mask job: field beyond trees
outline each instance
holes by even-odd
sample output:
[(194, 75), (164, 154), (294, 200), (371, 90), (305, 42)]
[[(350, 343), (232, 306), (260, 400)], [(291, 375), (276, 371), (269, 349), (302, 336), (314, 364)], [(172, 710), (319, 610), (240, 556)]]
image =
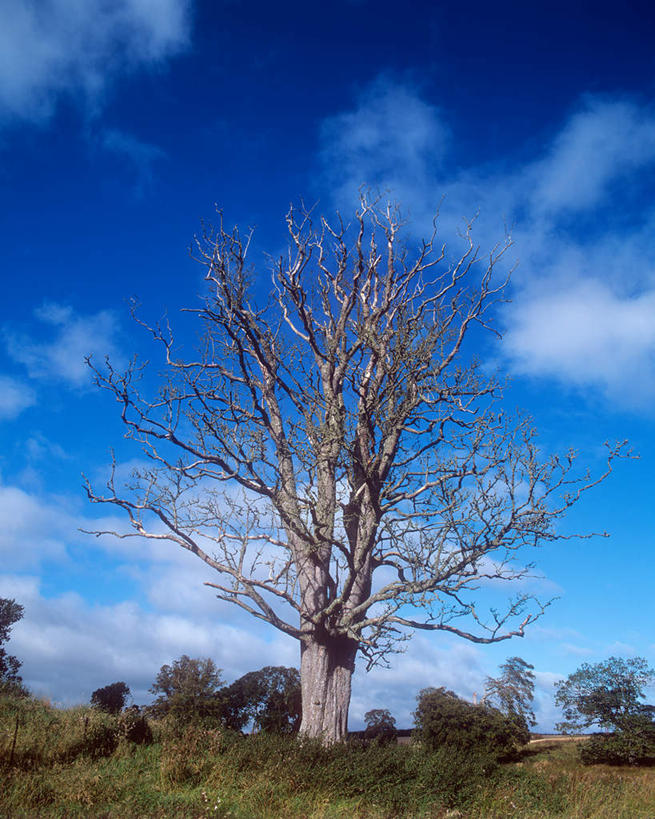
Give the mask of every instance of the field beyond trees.
[(316, 742), (262, 733), (246, 737), (223, 729), (181, 724), (164, 719), (150, 721), (151, 734), (142, 730), (141, 716), (128, 711), (114, 716), (93, 708), (57, 709), (33, 698), (0, 698), (0, 764), (3, 786), (0, 792), (0, 816), (129, 816), (304, 817), (543, 817), (630, 819), (652, 817), (655, 803), (655, 769), (581, 765), (576, 742), (541, 741), (524, 749), (517, 760), (500, 764), (478, 752), (443, 748), (428, 753), (418, 742), (405, 745), (355, 742), (326, 748)]

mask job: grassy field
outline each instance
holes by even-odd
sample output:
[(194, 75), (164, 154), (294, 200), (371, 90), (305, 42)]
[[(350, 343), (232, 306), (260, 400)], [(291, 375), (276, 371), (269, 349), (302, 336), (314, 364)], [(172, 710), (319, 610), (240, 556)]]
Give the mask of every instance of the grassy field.
[(576, 744), (544, 741), (526, 749), (520, 761), (498, 765), (491, 760), (462, 754), (452, 749), (428, 756), (415, 746), (358, 746), (324, 749), (316, 744), (260, 735), (247, 738), (195, 727), (155, 726), (152, 744), (137, 744), (128, 738), (136, 735), (130, 719), (111, 717), (86, 708), (57, 710), (37, 701), (0, 700), (0, 816), (213, 817), (423, 817), (479, 818), (484, 817), (562, 817), (598, 819), (655, 819), (655, 769), (584, 767), (578, 762)]

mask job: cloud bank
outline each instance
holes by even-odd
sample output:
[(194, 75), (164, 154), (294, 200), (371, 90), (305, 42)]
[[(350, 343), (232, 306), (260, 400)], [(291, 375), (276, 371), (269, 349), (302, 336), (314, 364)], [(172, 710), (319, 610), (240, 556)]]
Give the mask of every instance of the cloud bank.
[[(87, 356), (92, 355), (101, 360), (108, 355), (115, 361), (120, 362), (121, 358), (117, 343), (119, 331), (119, 322), (112, 311), (104, 310), (94, 314), (83, 315), (75, 312), (70, 306), (52, 302), (47, 302), (33, 312), (40, 326), (41, 333), (29, 335), (5, 328), (5, 339), (8, 352), (14, 361), (24, 366), (32, 380), (54, 380), (75, 388), (89, 386), (91, 382), (91, 372), (85, 362)], [(44, 330), (47, 338), (42, 338)]]
[(62, 97), (83, 101), (91, 110), (100, 104), (110, 82), (123, 72), (156, 67), (188, 46), (190, 23), (190, 3), (186, 0), (118, 0), (108, 3), (103, 0), (0, 0), (0, 121), (16, 120), (43, 123), (51, 117)]
[(363, 183), (401, 202), (418, 237), (427, 235), (438, 208), (441, 240), (455, 241), (464, 220), (477, 215), (474, 238), (485, 252), (500, 240), (509, 226), (520, 264), (513, 278), (512, 303), (502, 314), (505, 339), (500, 354), (514, 373), (552, 379), (575, 389), (589, 389), (624, 407), (644, 409), (652, 405), (655, 394), (655, 210), (648, 191), (655, 180), (655, 111), (647, 104), (623, 98), (584, 97), (566, 122), (527, 159), (513, 163), (510, 156), (483, 166), (466, 166), (456, 155), (456, 142), (443, 113), (409, 84), (382, 77), (361, 92), (353, 109), (328, 118), (321, 127), (323, 180), (334, 193), (335, 204), (347, 211)]

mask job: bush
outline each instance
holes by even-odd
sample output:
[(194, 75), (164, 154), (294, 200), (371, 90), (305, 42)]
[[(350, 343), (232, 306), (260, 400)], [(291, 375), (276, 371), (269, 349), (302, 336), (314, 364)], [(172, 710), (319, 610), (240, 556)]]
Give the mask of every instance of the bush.
[(655, 730), (642, 730), (617, 731), (613, 734), (597, 734), (580, 744), (580, 758), (585, 765), (598, 764), (603, 763), (613, 765), (642, 765), (655, 764)]
[(222, 729), (209, 729), (193, 722), (184, 726), (176, 715), (169, 715), (161, 724), (161, 735), (160, 774), (162, 783), (173, 790), (181, 785), (198, 785), (206, 781), (216, 763), (216, 757), (223, 754), (231, 739), (231, 733)]
[(506, 717), (496, 709), (486, 705), (473, 705), (463, 700), (451, 691), (442, 688), (422, 690), (417, 698), (418, 704), (415, 714), (416, 736), (428, 750), (434, 751), (443, 747), (448, 747), (490, 755), (499, 760), (513, 757), (521, 746), (526, 745), (530, 737), (527, 725), (521, 717)]
[(125, 682), (119, 681), (95, 690), (92, 694), (90, 702), (94, 706), (111, 714), (118, 714), (124, 707), (128, 697), (130, 696), (130, 690)]

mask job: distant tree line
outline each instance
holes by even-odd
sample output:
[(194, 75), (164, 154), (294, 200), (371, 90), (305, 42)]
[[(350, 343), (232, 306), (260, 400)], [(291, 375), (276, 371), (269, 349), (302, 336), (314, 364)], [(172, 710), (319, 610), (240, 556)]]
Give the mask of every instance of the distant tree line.
[[(172, 663), (162, 666), (150, 691), (155, 697), (154, 701), (143, 709), (145, 714), (154, 718), (168, 717), (179, 722), (189, 723), (193, 722), (218, 723), (229, 729), (240, 731), (250, 724), (254, 729), (281, 734), (295, 733), (299, 728), (301, 717), (300, 673), (294, 668), (267, 666), (257, 671), (250, 671), (229, 685), (225, 685), (220, 672), (211, 658), (197, 659), (184, 655)], [(130, 695), (130, 688), (122, 680), (96, 690), (91, 697), (91, 704), (109, 713), (118, 713), (125, 707)]]

